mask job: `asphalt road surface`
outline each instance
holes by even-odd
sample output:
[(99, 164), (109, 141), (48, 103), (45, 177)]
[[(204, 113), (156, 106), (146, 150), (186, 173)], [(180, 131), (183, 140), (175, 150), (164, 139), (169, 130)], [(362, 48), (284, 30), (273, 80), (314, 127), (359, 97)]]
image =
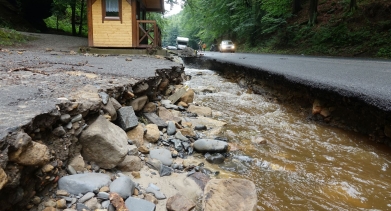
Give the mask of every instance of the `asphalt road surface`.
[(231, 63), (252, 68), (261, 71), (266, 71), (272, 74), (282, 75), (289, 80), (313, 87), (332, 90), (348, 97), (357, 97), (385, 111), (391, 111), (391, 60), (354, 59), (350, 58), (317, 57), (303, 56), (274, 55), (235, 53), (203, 52), (206, 59), (214, 59), (220, 62)]

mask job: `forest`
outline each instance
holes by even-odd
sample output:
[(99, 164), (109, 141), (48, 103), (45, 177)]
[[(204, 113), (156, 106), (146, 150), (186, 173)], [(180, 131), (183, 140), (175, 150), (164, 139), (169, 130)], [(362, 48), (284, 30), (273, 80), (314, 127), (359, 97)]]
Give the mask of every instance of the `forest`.
[[(157, 21), (163, 33), (163, 46), (175, 45), (175, 37), (180, 36), (190, 38), (190, 46), (196, 49), (196, 43), (200, 40), (204, 41), (209, 49), (215, 38), (218, 42), (224, 39), (230, 39), (236, 44), (238, 52), (262, 53), (297, 54), (331, 56), (364, 57), (391, 58), (391, 1), (387, 0), (165, 0), (166, 3), (183, 5), (183, 10), (178, 14), (170, 16), (158, 13), (147, 13), (147, 19), (152, 19)], [(88, 36), (86, 0), (0, 0), (0, 29), (0, 45), (5, 43), (11, 37), (22, 40), (13, 30), (52, 33), (68, 34), (76, 36)]]

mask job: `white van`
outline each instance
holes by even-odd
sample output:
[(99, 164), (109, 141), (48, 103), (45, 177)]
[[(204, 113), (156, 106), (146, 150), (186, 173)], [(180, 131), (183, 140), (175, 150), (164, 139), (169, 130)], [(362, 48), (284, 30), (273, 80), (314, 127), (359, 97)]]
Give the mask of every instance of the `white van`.
[(177, 37), (176, 41), (177, 49), (180, 50), (181, 50), (187, 47), (188, 46), (189, 38), (183, 37)]

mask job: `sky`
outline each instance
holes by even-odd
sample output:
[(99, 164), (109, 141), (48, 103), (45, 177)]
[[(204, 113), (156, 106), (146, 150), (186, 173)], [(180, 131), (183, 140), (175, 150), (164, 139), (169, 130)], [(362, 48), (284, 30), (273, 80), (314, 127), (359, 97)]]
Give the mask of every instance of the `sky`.
[(178, 4), (174, 4), (173, 8), (172, 9), (171, 11), (170, 9), (170, 5), (165, 3), (165, 10), (167, 10), (167, 12), (164, 16), (166, 17), (177, 14), (178, 13), (182, 10), (181, 6)]

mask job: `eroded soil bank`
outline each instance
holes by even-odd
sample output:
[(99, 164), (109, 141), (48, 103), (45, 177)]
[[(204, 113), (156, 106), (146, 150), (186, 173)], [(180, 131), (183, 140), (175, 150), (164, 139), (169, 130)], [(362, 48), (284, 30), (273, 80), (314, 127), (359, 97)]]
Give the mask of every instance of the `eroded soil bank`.
[(247, 87), (255, 93), (266, 96), (273, 99), (296, 106), (298, 112), (307, 112), (309, 118), (334, 126), (368, 135), (370, 140), (391, 145), (391, 112), (383, 110), (368, 103), (351, 96), (338, 93), (331, 90), (310, 87), (287, 79), (283, 76), (264, 71), (257, 70), (246, 67), (236, 65), (232, 63), (224, 63), (211, 59), (200, 57), (185, 57), (183, 60), (186, 67), (215, 70), (223, 77), (229, 78), (238, 83), (243, 87)]

